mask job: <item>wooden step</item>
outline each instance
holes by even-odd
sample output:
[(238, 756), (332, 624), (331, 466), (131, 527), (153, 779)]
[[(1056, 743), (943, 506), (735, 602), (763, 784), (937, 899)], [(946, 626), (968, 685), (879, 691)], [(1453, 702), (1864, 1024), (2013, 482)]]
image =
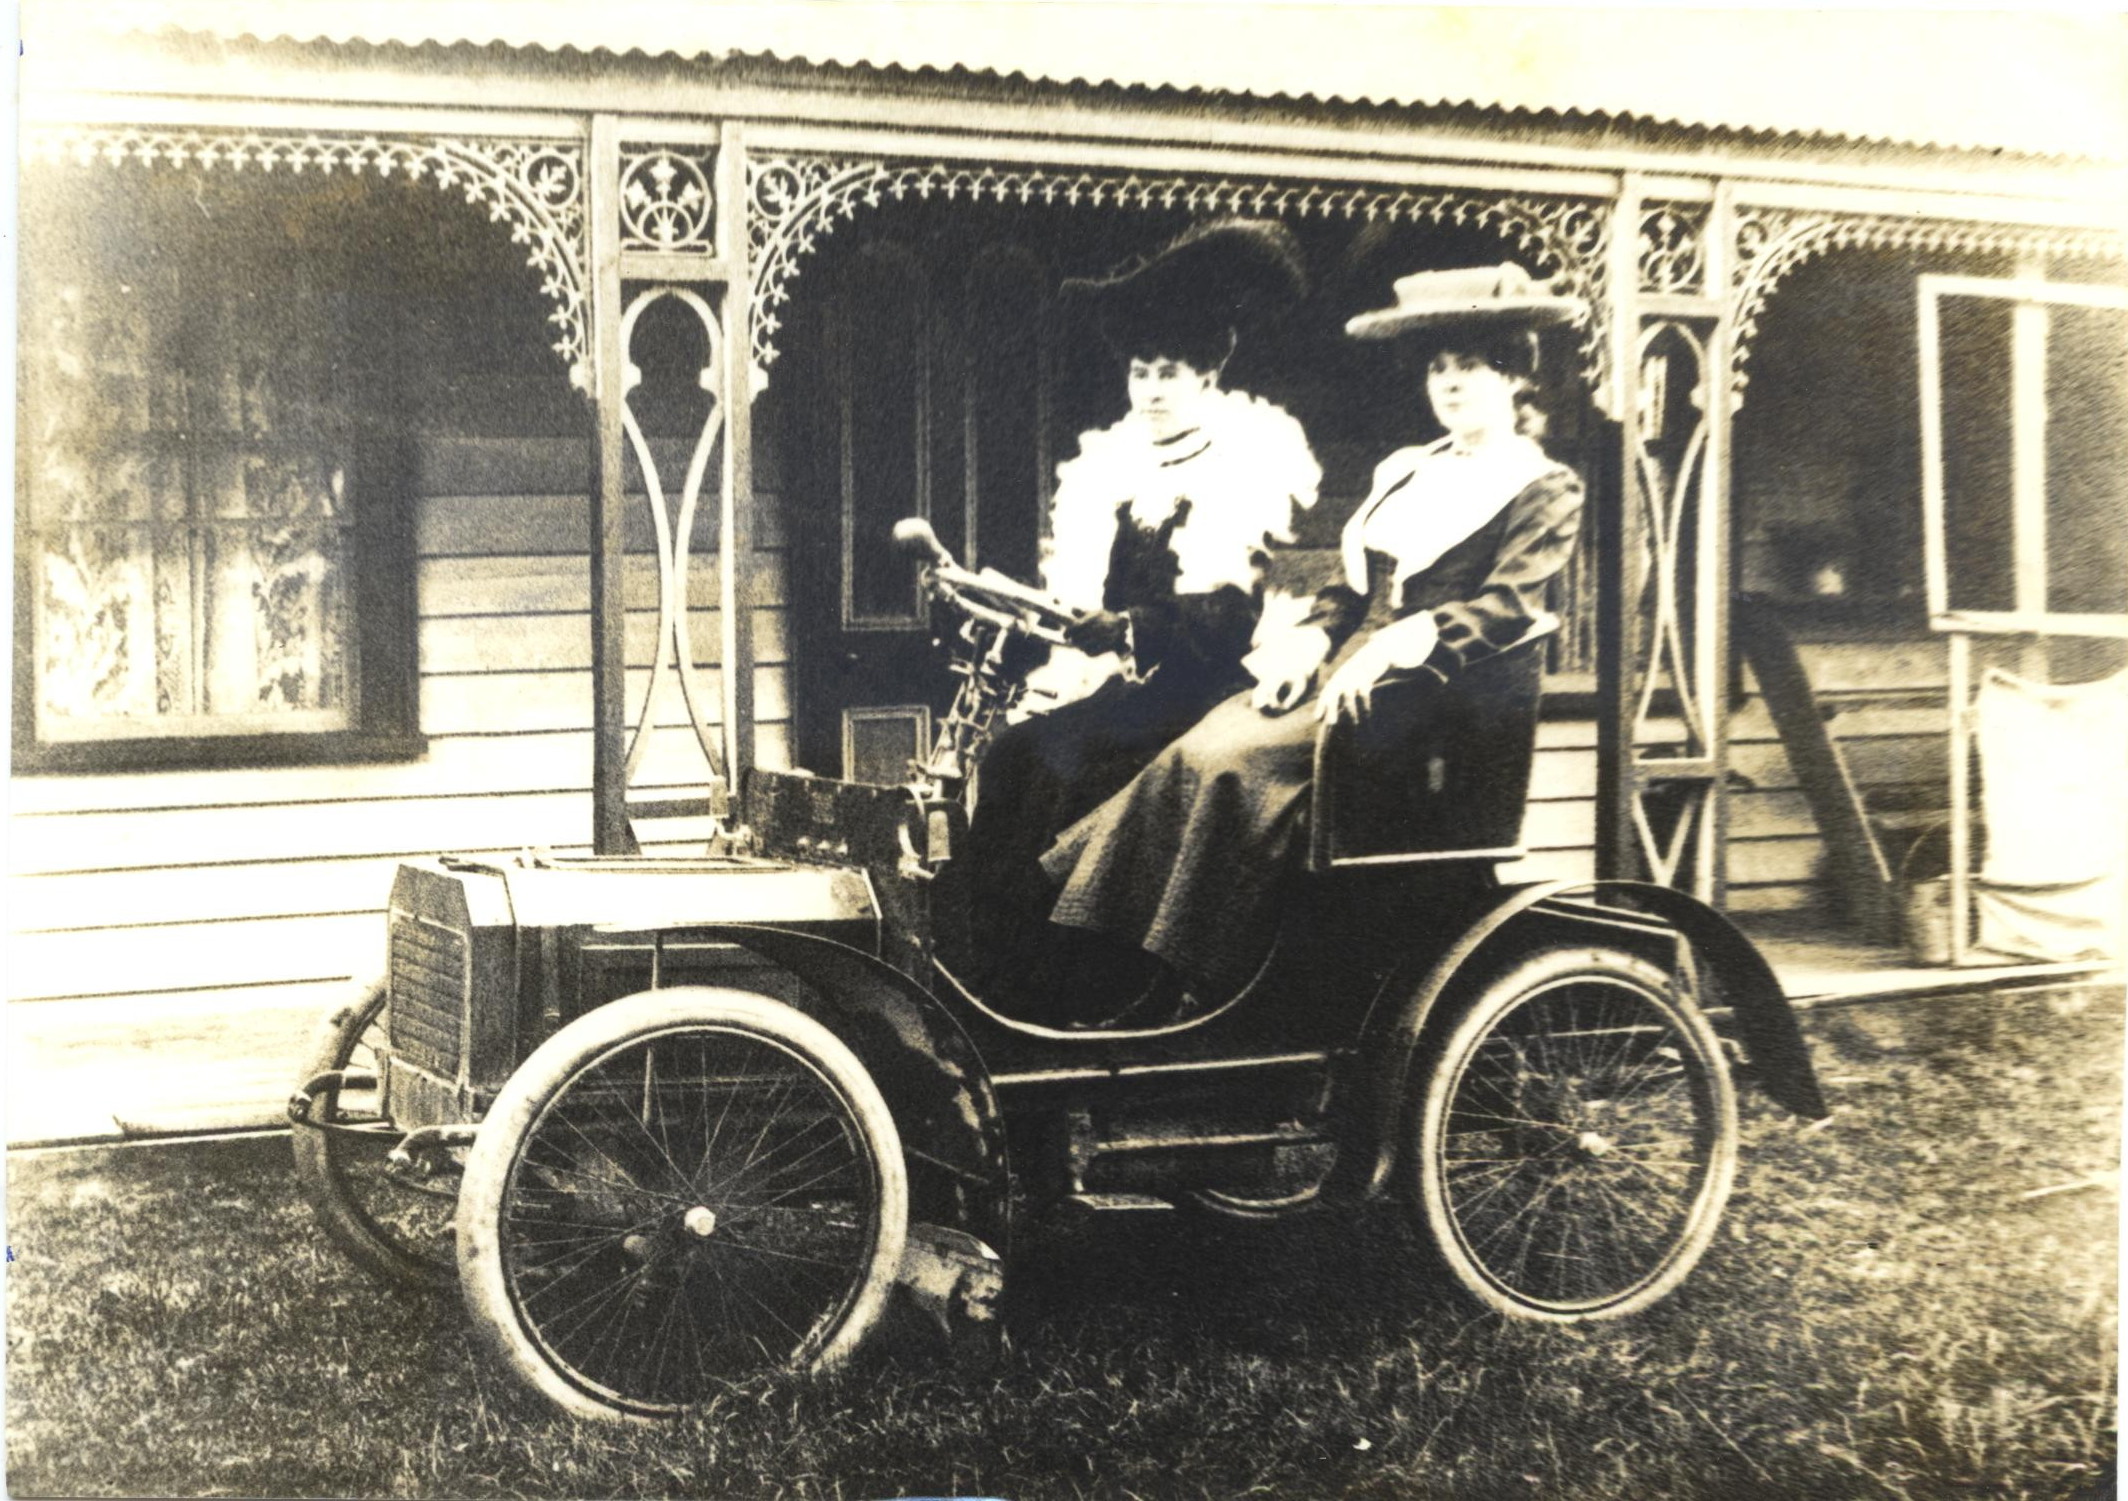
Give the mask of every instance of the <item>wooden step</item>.
[(1828, 870), (1846, 912), (1866, 937), (1881, 938), (1895, 933), (1897, 916), (1893, 872), (1871, 822), (1857, 782), (1815, 696), (1813, 685), (1794, 644), (1776, 614), (1758, 599), (1745, 594), (1736, 598), (1733, 619), (1736, 643), (1755, 680), (1781, 738), (1783, 750), (1803, 790), (1826, 849)]

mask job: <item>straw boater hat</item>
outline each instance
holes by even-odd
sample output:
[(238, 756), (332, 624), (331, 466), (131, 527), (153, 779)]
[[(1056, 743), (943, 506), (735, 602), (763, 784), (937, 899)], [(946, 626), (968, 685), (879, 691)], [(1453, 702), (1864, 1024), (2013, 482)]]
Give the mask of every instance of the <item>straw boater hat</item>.
[(1347, 335), (1362, 339), (1380, 339), (1452, 325), (1479, 327), (1504, 333), (1583, 319), (1588, 311), (1584, 300), (1555, 292), (1551, 281), (1535, 279), (1521, 266), (1506, 262), (1496, 266), (1415, 273), (1394, 282), (1394, 305), (1360, 314), (1346, 323)]
[(1067, 280), (1062, 289), (1068, 295), (1092, 299), (1103, 338), (1120, 353), (1158, 352), (1179, 357), (1206, 368), (1220, 364), (1231, 350), (1238, 329), (1265, 311), (1305, 296), (1307, 280), (1302, 254), (1289, 229), (1271, 222), (1227, 218), (1193, 227), (1134, 265), (1103, 278)]

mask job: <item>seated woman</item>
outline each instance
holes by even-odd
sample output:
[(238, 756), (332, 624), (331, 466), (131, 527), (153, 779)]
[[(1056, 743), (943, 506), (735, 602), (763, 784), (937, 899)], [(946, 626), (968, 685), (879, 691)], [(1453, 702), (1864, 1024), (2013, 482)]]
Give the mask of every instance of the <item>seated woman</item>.
[(967, 840), (949, 870), (965, 906), (969, 929), (948, 959), (973, 985), (1023, 1015), (1048, 1018), (1054, 998), (1039, 981), (1068, 969), (1047, 919), (1051, 890), (1038, 861), (1059, 832), (1117, 791), (1164, 746), (1250, 680), (1240, 665), (1258, 620), (1261, 558), (1269, 542), (1291, 540), (1295, 514), (1314, 503), (1321, 473), (1298, 423), (1277, 405), (1219, 385), (1240, 317), (1301, 294), (1304, 279), (1298, 249), (1280, 225), (1228, 220), (1192, 230), (1126, 275), (1076, 288), (1093, 296), (1104, 339), (1127, 366), (1130, 410), (1117, 424), (1081, 435), (1079, 454), (1059, 466), (1042, 569), (1044, 587), (1079, 613), (1065, 632), (1074, 649), (1057, 651), (1029, 676), (1029, 703), (1039, 711), (999, 735), (982, 760)]
[(1538, 325), (1574, 318), (1581, 308), (1509, 265), (1484, 270), (1417, 274), (1396, 282), (1396, 305), (1352, 319), (1347, 333), (1359, 338), (1426, 337), (1426, 395), (1447, 436), (1388, 456), (1343, 534), (1344, 581), (1322, 589), (1303, 622), (1251, 655), (1257, 686), (1214, 709), (1114, 797), (1065, 832), (1043, 858), (1059, 889), (1051, 921), (1114, 936), (1156, 955), (1202, 999), (1232, 994), (1260, 964), (1277, 924), (1279, 891), (1305, 845), (1314, 742), (1322, 720), (1366, 716), (1374, 688), (1392, 674), (1431, 673), (1445, 682), (1492, 656), (1557, 628), (1544, 603), (1548, 584), (1571, 557), (1582, 505), (1581, 481), (1537, 446), (1531, 394)]

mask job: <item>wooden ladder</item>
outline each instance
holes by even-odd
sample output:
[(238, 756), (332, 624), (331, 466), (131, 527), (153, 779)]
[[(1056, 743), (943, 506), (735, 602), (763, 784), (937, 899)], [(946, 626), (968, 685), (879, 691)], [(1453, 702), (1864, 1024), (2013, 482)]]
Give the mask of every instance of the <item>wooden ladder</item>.
[(1735, 639), (1758, 684), (1827, 850), (1829, 870), (1844, 911), (1871, 941), (1895, 941), (1898, 935), (1898, 895), (1894, 878), (1860, 792), (1826, 720), (1794, 642), (1773, 610), (1763, 601), (1747, 594), (1736, 597), (1732, 618)]

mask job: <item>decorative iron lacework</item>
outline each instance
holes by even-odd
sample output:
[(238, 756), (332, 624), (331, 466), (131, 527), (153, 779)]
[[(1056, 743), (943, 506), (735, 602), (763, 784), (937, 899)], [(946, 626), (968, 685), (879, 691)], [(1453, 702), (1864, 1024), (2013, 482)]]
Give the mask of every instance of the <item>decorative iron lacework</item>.
[(1639, 226), (1639, 290), (1651, 293), (1695, 293), (1703, 290), (1706, 272), (1704, 239), (1709, 211), (1704, 206), (1660, 204), (1643, 209)]
[(585, 278), (587, 216), (582, 146), (575, 142), (503, 140), (389, 138), (321, 133), (221, 132), (118, 127), (28, 126), (24, 131), (23, 157), (32, 162), (214, 168), (320, 174), (377, 172), (462, 192), (467, 202), (485, 207), (492, 221), (508, 224), (513, 242), (525, 246), (527, 263), (540, 276), (542, 293), (553, 306), (548, 319), (560, 332), (552, 347), (566, 361), (572, 382), (582, 389), (588, 384)]
[(758, 384), (777, 356), (776, 337), (799, 265), (839, 223), (889, 201), (940, 199), (1242, 215), (1426, 222), (1491, 228), (1562, 278), (1561, 289), (1588, 301), (1592, 311), (1579, 344), (1585, 370), (1600, 391), (1606, 375), (1608, 307), (1603, 294), (1611, 220), (1611, 206), (1603, 200), (1321, 185), (1030, 168), (904, 163), (827, 156), (785, 155), (751, 158), (748, 163), (749, 231), (753, 281), (752, 354)]
[(1781, 281), (1793, 271), (1828, 250), (1846, 248), (1897, 248), (1928, 251), (2098, 257), (2118, 260), (2128, 255), (2128, 243), (2118, 234), (2098, 229), (2007, 225), (1923, 219), (1892, 215), (1835, 215), (1813, 210), (1749, 208), (1737, 212), (1731, 294), (1734, 309), (1731, 366), (1731, 390), (1739, 403), (1749, 378), (1746, 366), (1768, 298)]
[(710, 183), (710, 156), (692, 157), (664, 147), (624, 153), (621, 165), (620, 205), (622, 248), (709, 254), (714, 250), (714, 196)]

